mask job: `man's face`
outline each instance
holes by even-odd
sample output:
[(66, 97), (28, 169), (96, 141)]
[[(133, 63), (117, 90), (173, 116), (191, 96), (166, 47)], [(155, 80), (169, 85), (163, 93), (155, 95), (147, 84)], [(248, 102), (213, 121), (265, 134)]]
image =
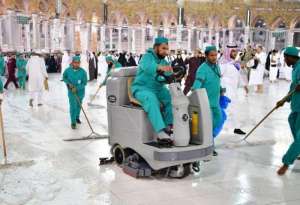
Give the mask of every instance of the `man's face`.
[(236, 49), (232, 49), (230, 55), (231, 60), (232, 59), (236, 59), (237, 54), (237, 50)]
[(72, 65), (74, 69), (79, 69), (80, 65), (80, 62), (76, 61), (74, 61), (73, 60)]
[(288, 66), (293, 66), (294, 65), (296, 60), (294, 60), (294, 58), (290, 56), (286, 55), (284, 55), (284, 57), (285, 61)]
[(155, 50), (158, 55), (159, 56), (163, 58), (167, 56), (169, 53), (169, 48), (168, 44), (162, 43), (164, 44), (161, 44), (155, 47)]
[(263, 50), (259, 47), (257, 47), (256, 50), (257, 53), (259, 53)]
[(217, 55), (218, 55), (217, 51), (211, 51), (207, 54), (206, 58), (207, 57), (208, 62), (210, 62), (212, 64), (216, 64), (217, 62)]

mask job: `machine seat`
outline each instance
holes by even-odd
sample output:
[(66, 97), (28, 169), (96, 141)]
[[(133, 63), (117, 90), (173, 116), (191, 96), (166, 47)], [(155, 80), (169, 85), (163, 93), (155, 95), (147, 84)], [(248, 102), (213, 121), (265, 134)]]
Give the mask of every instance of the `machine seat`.
[(129, 77), (127, 81), (128, 94), (129, 100), (131, 104), (131, 105), (139, 107), (141, 107), (141, 103), (136, 99), (134, 98), (131, 91), (131, 87), (134, 80), (134, 77)]

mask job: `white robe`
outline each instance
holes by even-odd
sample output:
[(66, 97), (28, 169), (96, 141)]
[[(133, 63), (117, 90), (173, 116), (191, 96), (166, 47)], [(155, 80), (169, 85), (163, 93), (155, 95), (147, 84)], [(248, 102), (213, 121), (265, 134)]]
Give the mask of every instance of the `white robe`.
[(230, 63), (222, 64), (220, 65), (221, 73), (221, 84), (223, 88), (226, 88), (226, 92), (225, 95), (231, 99), (235, 99), (236, 97), (239, 86), (240, 76), (240, 71), (232, 64), (234, 63), (228, 62)]
[(234, 66), (232, 62), (228, 62), (230, 63), (222, 64), (220, 65), (221, 73), (221, 82), (222, 88), (226, 88), (226, 91), (225, 96), (226, 96), (231, 99), (231, 103), (230, 103), (227, 111), (228, 115), (228, 118), (232, 124), (227, 125), (232, 129), (236, 128), (240, 128), (240, 124), (238, 118), (238, 108), (237, 104), (238, 92), (240, 77), (240, 70), (239, 70)]
[(62, 59), (61, 68), (61, 78), (62, 80), (64, 71), (68, 68), (72, 61), (72, 57), (70, 56), (69, 55), (67, 52), (64, 52)]
[(262, 85), (263, 83), (264, 73), (265, 69), (266, 57), (267, 59), (266, 53), (262, 52), (260, 53), (255, 55), (259, 60), (259, 61), (258, 65), (256, 69), (251, 69), (250, 74), (249, 83), (250, 87), (252, 85)]
[(43, 90), (44, 86), (44, 81), (48, 76), (46, 69), (45, 63), (44, 59), (37, 56), (31, 56), (28, 62), (27, 61), (26, 69), (29, 77), (28, 84), (29, 92), (40, 92)]
[(87, 80), (89, 80), (89, 65), (87, 57), (85, 54), (82, 54), (80, 57), (81, 61), (81, 65), (80, 66), (86, 71), (87, 75)]
[(104, 55), (100, 55), (98, 58), (98, 72), (100, 75), (100, 77), (99, 80), (101, 84), (104, 80), (107, 74), (108, 65), (106, 61), (106, 59)]
[(270, 81), (274, 81), (277, 80), (278, 68), (279, 61), (279, 57), (276, 53), (275, 55), (271, 54), (270, 57), (270, 64), (269, 79)]

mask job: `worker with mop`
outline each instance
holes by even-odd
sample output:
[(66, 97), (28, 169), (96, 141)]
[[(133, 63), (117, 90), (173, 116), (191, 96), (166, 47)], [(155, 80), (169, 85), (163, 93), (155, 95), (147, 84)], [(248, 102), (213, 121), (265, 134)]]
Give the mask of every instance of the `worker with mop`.
[(20, 88), (24, 90), (25, 90), (26, 86), (25, 88), (26, 80), (26, 66), (27, 62), (22, 54), (17, 54), (16, 62), (17, 70), (17, 76)]
[(293, 47), (287, 47), (284, 53), (284, 56), (286, 64), (293, 67), (292, 76), (292, 82), (290, 88), (290, 93), (295, 90), (291, 97), (286, 100), (284, 99), (278, 102), (277, 105), (279, 107), (283, 106), (286, 101), (289, 101), (291, 105), (291, 112), (288, 120), (294, 140), (294, 141), (290, 146), (288, 150), (284, 156), (282, 160), (283, 164), (278, 171), (278, 175), (284, 175), (288, 169), (290, 165), (292, 165), (299, 155), (300, 153), (300, 63), (299, 52), (297, 48)]
[[(221, 79), (221, 74), (219, 65), (217, 63), (217, 48), (214, 46), (207, 46), (205, 50), (206, 60), (198, 69), (196, 74), (196, 78), (194, 83), (192, 89), (198, 89), (205, 88), (208, 96), (211, 112), (212, 114), (213, 130), (213, 134), (220, 133), (215, 131), (221, 126), (223, 122), (223, 118), (221, 109), (220, 104), (221, 82), (220, 77)], [(216, 156), (219, 154), (214, 150), (213, 155)], [(217, 137), (214, 134), (213, 138)]]
[(78, 97), (81, 104), (85, 95), (85, 87), (87, 84), (87, 75), (86, 71), (82, 68), (80, 66), (80, 56), (75, 56), (72, 58), (72, 62), (68, 68), (64, 71), (63, 76), (63, 80), (66, 84), (68, 89), (68, 94), (70, 110), (71, 126), (72, 129), (76, 129), (76, 123), (81, 124), (80, 118), (80, 114), (81, 106), (78, 102), (77, 97)]

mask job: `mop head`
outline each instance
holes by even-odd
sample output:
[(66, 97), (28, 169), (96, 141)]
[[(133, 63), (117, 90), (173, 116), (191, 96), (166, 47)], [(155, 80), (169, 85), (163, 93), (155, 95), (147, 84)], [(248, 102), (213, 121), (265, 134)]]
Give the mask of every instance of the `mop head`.
[(108, 135), (101, 135), (97, 133), (91, 133), (91, 134), (85, 137), (77, 138), (70, 138), (62, 140), (64, 141), (76, 141), (91, 140), (106, 139), (108, 139)]
[(5, 169), (12, 169), (20, 167), (29, 167), (35, 164), (36, 163), (32, 160), (27, 160), (29, 161), (22, 161), (18, 162), (6, 163), (0, 165), (0, 170)]
[(106, 107), (102, 105), (96, 104), (94, 104), (90, 102), (86, 104), (88, 105), (88, 106), (93, 109), (105, 109)]
[(218, 145), (217, 144), (217, 148), (230, 149), (235, 149), (245, 147), (249, 147), (266, 146), (271, 146), (277, 143), (276, 142), (275, 140), (259, 140), (257, 141), (250, 141), (252, 142), (244, 141), (239, 141), (231, 142)]

